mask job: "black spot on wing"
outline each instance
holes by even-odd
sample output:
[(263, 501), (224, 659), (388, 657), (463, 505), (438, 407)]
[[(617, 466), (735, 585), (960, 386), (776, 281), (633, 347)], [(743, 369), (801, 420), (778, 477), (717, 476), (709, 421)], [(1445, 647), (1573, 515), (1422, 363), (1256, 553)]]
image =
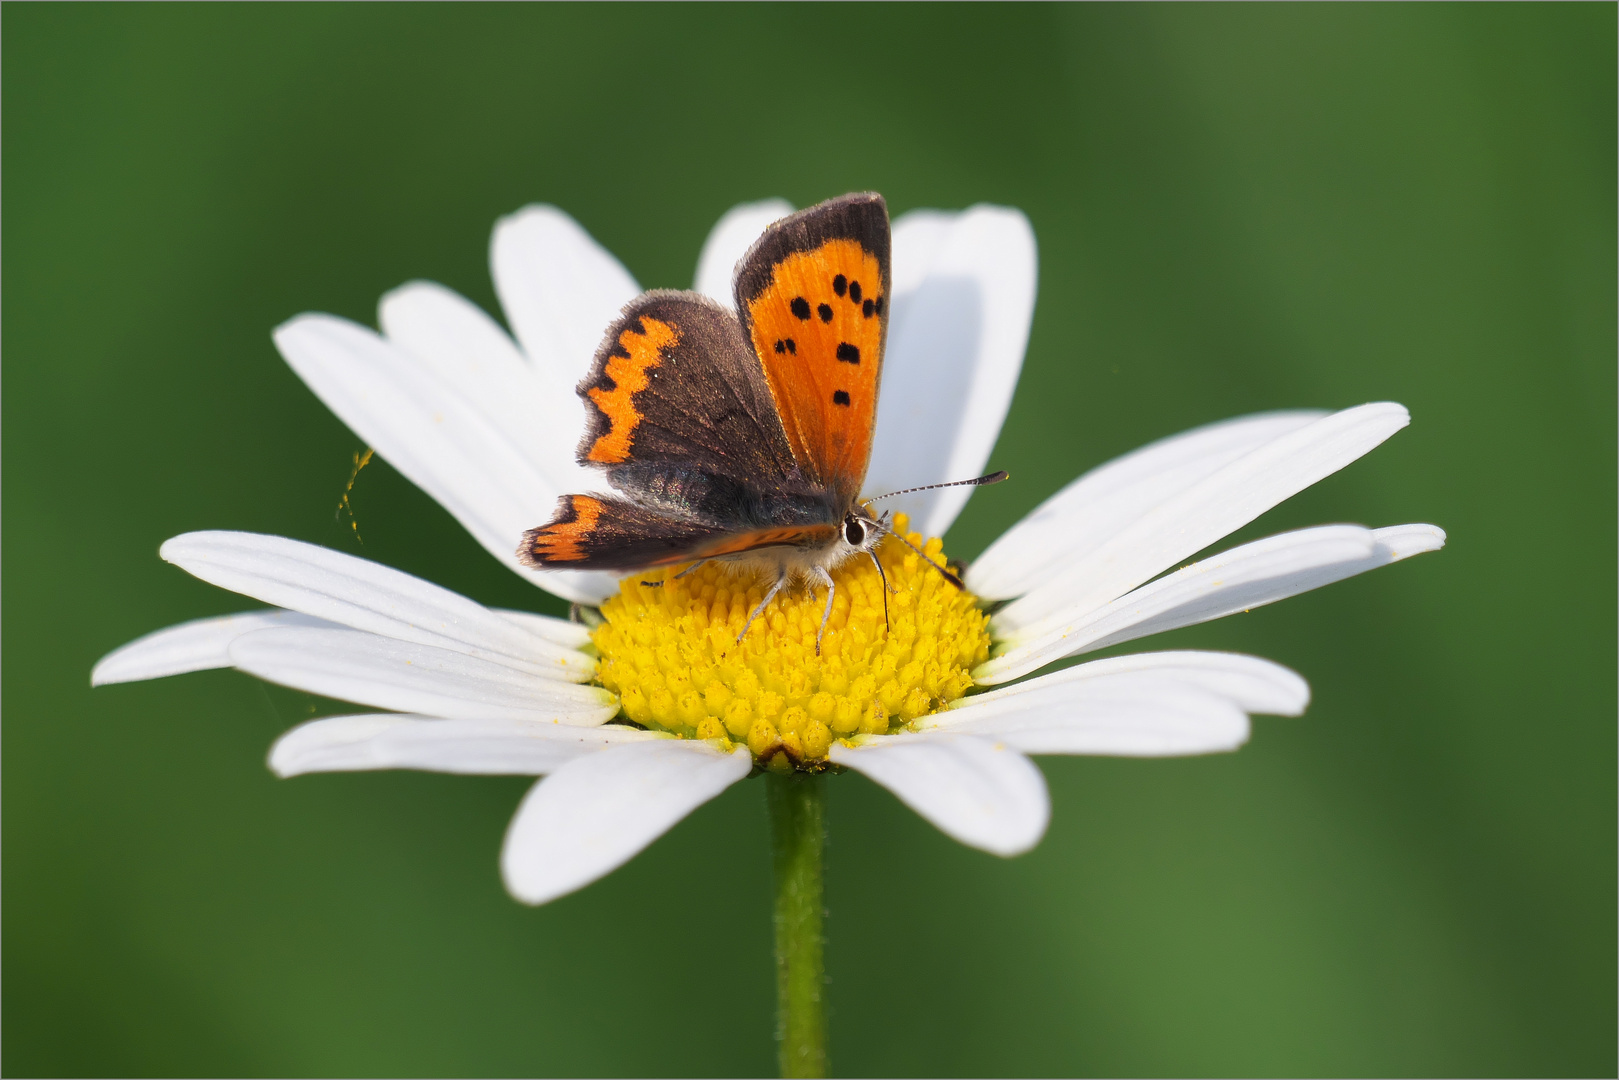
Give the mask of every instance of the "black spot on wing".
[(868, 298), (863, 301), (862, 311), (864, 318), (870, 318), (874, 314), (875, 308), (874, 300)]
[(845, 294), (847, 287), (847, 280), (844, 275), (838, 274), (833, 280), (832, 285), (834, 292), (840, 297)]
[(790, 354), (796, 355), (796, 344), (794, 339), (789, 338), (785, 340), (787, 352)]
[(793, 314), (801, 320), (808, 320), (810, 317), (810, 309), (807, 301), (802, 297), (796, 297), (791, 301), (790, 308)]
[(818, 305), (817, 312), (823, 323), (828, 323), (832, 320), (833, 314), (831, 307), (825, 303)]
[(848, 294), (850, 300), (856, 303), (860, 303), (862, 298), (862, 293), (859, 281), (849, 283)]
[(786, 346), (784, 340), (777, 340), (774, 344), (774, 351), (779, 354), (782, 354), (786, 352)]
[(874, 310), (876, 314), (881, 315), (884, 309), (884, 297), (879, 295), (874, 301)]
[(848, 407), (851, 403), (850, 395), (844, 390), (838, 390), (834, 392), (832, 399), (834, 404)]
[(836, 356), (839, 361), (855, 364), (860, 364), (860, 353), (858, 347), (845, 342), (838, 345), (836, 352)]

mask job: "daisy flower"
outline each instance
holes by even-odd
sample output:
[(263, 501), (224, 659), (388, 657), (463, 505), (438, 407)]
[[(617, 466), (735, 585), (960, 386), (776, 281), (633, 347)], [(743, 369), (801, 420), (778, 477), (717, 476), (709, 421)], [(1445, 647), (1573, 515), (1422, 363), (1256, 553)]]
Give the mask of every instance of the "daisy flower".
[[(196, 576), (271, 607), (164, 629), (109, 653), (91, 674), (97, 686), (223, 666), (371, 710), (316, 720), (285, 733), (269, 754), (276, 774), (395, 768), (542, 776), (520, 803), (505, 839), (500, 868), (513, 896), (536, 905), (581, 888), (625, 862), (695, 808), (755, 771), (809, 777), (845, 768), (867, 775), (954, 839), (1002, 857), (1037, 844), (1050, 818), (1046, 787), (1029, 754), (1164, 756), (1230, 751), (1247, 741), (1251, 714), (1300, 715), (1310, 692), (1298, 674), (1260, 657), (1201, 651), (1142, 652), (1034, 673), (1084, 653), (1273, 602), (1444, 545), (1434, 525), (1333, 525), (1282, 533), (1188, 563), (1189, 558), (1372, 449), (1409, 422), (1400, 404), (1251, 415), (1169, 437), (1083, 474), (1009, 529), (966, 569), (961, 591), (892, 536), (880, 550), (890, 595), (868, 561), (835, 570), (836, 599), (818, 656), (819, 601), (785, 593), (736, 641), (765, 584), (717, 562), (686, 576), (530, 570), (515, 557), (522, 533), (547, 520), (560, 495), (601, 486), (574, 458), (586, 414), (573, 388), (587, 372), (603, 329), (641, 289), (621, 264), (560, 209), (535, 205), (499, 221), (492, 237), (491, 270), (511, 334), (475, 305), (440, 285), (413, 281), (382, 297), (378, 331), (326, 314), (299, 315), (274, 332), (281, 354), (317, 395), (383, 458), (446, 507), (493, 556), (540, 587), (579, 606), (581, 622), (493, 608), (374, 562), (286, 538), (237, 532), (186, 533), (163, 544), (160, 556)], [(891, 322), (867, 491), (916, 487), (983, 473), (1010, 403), (1026, 344), (1036, 288), (1036, 243), (1019, 211), (980, 205), (959, 213), (915, 211), (893, 221)], [(778, 201), (739, 206), (720, 219), (702, 248), (694, 288), (729, 305), (732, 267), (764, 227), (792, 209)], [(895, 529), (941, 566), (943, 537), (974, 489), (954, 486), (899, 496)], [(781, 872), (819, 860), (819, 842), (794, 850), (792, 821), (818, 817), (819, 802), (781, 784), (771, 791)], [(778, 907), (779, 917), (819, 920), (817, 870), (815, 912)]]

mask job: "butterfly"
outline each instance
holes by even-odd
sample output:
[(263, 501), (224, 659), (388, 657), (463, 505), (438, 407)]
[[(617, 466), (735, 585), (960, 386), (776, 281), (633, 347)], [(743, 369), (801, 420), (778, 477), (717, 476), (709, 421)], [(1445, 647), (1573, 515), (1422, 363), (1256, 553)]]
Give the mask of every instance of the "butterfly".
[[(577, 386), (589, 416), (577, 460), (600, 470), (616, 494), (563, 495), (551, 522), (526, 532), (517, 552), (521, 561), (534, 568), (641, 570), (697, 560), (688, 572), (709, 559), (748, 560), (776, 575), (742, 631), (793, 581), (827, 587), (823, 632), (836, 588), (830, 572), (849, 558), (865, 554), (883, 571), (874, 549), (890, 528), (859, 497), (869, 461), (891, 302), (889, 215), (881, 195), (855, 192), (806, 209), (772, 224), (739, 261), (734, 278), (734, 311), (696, 293), (657, 289), (635, 298), (607, 330), (588, 376)], [(1000, 473), (961, 483), (986, 483), (1005, 478)], [(959, 588), (959, 578), (938, 566)]]

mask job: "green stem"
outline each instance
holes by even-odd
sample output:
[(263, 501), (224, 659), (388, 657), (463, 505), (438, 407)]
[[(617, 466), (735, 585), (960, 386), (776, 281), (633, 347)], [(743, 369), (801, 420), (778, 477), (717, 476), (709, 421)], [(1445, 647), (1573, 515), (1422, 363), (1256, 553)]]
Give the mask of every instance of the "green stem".
[(775, 949), (777, 966), (779, 1063), (782, 1077), (823, 1077), (827, 1075), (826, 1030), (824, 997), (822, 856), (825, 838), (825, 779), (818, 773), (766, 774), (772, 831), (775, 889)]

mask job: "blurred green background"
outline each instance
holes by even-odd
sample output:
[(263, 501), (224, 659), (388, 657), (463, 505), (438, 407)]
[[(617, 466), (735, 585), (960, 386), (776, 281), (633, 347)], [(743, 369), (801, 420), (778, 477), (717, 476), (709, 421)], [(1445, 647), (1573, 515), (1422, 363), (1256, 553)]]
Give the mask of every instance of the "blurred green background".
[(949, 540), (966, 557), (1081, 470), (1161, 435), (1250, 410), (1402, 400), (1416, 421), (1383, 449), (1244, 529), (1240, 539), (1311, 523), (1435, 521), (1451, 533), (1448, 550), (1238, 618), (1153, 640), (1270, 655), (1309, 677), (1316, 700), (1303, 720), (1263, 719), (1240, 754), (1176, 761), (1042, 758), (1055, 806), (1050, 834), (1033, 854), (1007, 862), (956, 845), (858, 775), (833, 784), (829, 891), (832, 1065), (843, 1074), (1611, 1074), (1615, 1072), (1615, 7), (1611, 5), (984, 7), (135, 6), (6, 4), (3, 14), (4, 294), (4, 1071), (9, 1074), (727, 1074), (773, 1070), (767, 832), (760, 785), (738, 785), (606, 880), (541, 910), (522, 908), (501, 890), (495, 855), (525, 781), (393, 773), (273, 780), (263, 762), (273, 737), (324, 704), (226, 671), (90, 691), (90, 665), (106, 651), (156, 627), (245, 605), (157, 560), (162, 539), (198, 527), (267, 530), (361, 553), (496, 604), (560, 610), (484, 554), (443, 511), (383, 463), (363, 472), (354, 493), (364, 548), (333, 514), (359, 444), (273, 352), (270, 327), (304, 309), (373, 321), (377, 296), (408, 278), (437, 279), (497, 312), (485, 257), (495, 217), (537, 200), (567, 208), (648, 286), (687, 286), (708, 226), (734, 202), (781, 194), (801, 206), (850, 189), (880, 189), (895, 211), (996, 201), (1024, 209), (1040, 240), (1040, 292), (1024, 376), (993, 462), (1016, 481), (977, 494)]

